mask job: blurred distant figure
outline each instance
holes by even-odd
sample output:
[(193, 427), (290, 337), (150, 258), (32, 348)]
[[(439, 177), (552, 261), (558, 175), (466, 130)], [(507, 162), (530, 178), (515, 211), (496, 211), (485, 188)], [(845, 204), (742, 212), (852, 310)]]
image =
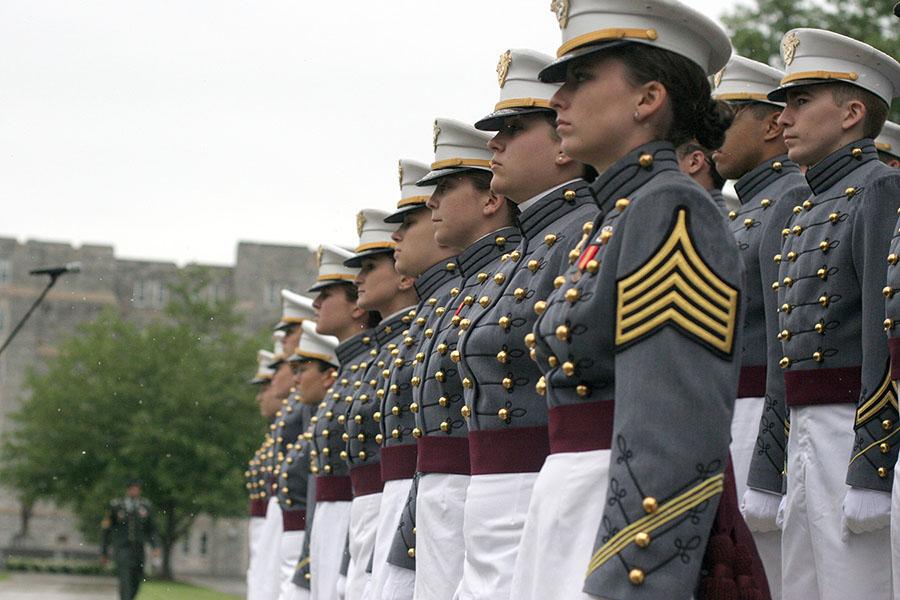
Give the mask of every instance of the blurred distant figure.
[(131, 600), (136, 596), (144, 575), (145, 543), (152, 544), (154, 559), (159, 557), (158, 539), (151, 503), (141, 496), (141, 482), (137, 480), (130, 480), (127, 485), (125, 497), (112, 500), (102, 523), (102, 539), (101, 562), (104, 566), (108, 563), (110, 544), (114, 549), (114, 558), (119, 584), (120, 600)]

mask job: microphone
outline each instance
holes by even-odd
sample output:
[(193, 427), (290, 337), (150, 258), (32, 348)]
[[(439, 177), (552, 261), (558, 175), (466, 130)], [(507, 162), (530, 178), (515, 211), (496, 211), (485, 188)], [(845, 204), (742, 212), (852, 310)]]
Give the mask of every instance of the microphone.
[(81, 262), (70, 262), (63, 266), (59, 267), (53, 267), (37, 269), (29, 271), (29, 275), (49, 275), (52, 277), (57, 277), (65, 273), (77, 273), (81, 271)]

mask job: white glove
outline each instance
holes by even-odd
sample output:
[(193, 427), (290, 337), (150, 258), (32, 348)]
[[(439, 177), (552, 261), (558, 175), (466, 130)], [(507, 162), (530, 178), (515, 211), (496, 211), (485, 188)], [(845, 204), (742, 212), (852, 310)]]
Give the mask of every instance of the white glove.
[(340, 575), (336, 583), (336, 592), (338, 600), (344, 600), (346, 592), (346, 576)]
[(748, 488), (743, 495), (740, 508), (749, 529), (754, 532), (769, 532), (778, 530), (777, 517), (782, 495), (770, 492)]
[(878, 530), (889, 526), (891, 513), (891, 493), (887, 492), (851, 487), (846, 493), (843, 503), (842, 528), (856, 534), (864, 533)]
[(781, 499), (777, 512), (775, 523), (778, 529), (783, 529), (786, 508), (787, 502), (787, 497), (785, 494)]

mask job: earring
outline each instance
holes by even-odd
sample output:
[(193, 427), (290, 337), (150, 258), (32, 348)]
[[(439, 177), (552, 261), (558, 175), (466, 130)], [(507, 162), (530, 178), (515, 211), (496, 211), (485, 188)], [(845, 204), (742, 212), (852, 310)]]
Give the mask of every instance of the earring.
[(633, 114), (633, 118), (635, 122), (639, 122), (640, 120), (640, 115), (638, 111), (635, 111)]
[(564, 157), (560, 155), (556, 157), (556, 161), (557, 163), (561, 163), (564, 161)]

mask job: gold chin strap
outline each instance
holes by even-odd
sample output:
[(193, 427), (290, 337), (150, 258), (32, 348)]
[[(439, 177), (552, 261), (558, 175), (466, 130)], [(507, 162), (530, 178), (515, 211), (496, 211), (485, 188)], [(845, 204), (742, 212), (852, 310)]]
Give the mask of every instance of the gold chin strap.
[(415, 204), (423, 204), (427, 202), (431, 197), (427, 195), (419, 195), (401, 199), (397, 204), (397, 209), (403, 208)]
[(559, 47), (557, 53), (557, 57), (561, 57), (571, 51), (582, 46), (602, 41), (625, 39), (633, 39), (654, 41), (658, 39), (658, 32), (654, 29), (624, 28), (607, 28), (581, 35), (569, 40)]
[(437, 170), (454, 167), (479, 167), (490, 168), (490, 160), (477, 159), (451, 158), (432, 163), (430, 166), (431, 170)]
[(543, 108), (550, 108), (550, 103), (548, 100), (532, 98), (519, 98), (515, 99), (511, 99), (499, 102), (495, 106), (495, 110), (501, 110), (509, 108), (532, 108), (536, 107)]
[(828, 80), (833, 79), (853, 81), (857, 81), (859, 77), (858, 73), (854, 72), (813, 71), (804, 71), (789, 74), (780, 81), (782, 85), (799, 80)]
[(359, 246), (355, 250), (355, 252), (358, 253), (374, 249), (393, 249), (396, 247), (396, 243), (392, 242), (373, 242), (371, 243), (363, 244)]
[(769, 102), (767, 94), (763, 93), (747, 92), (734, 92), (736, 93), (716, 94), (714, 98), (721, 101), (744, 101), (748, 100), (755, 101)]

